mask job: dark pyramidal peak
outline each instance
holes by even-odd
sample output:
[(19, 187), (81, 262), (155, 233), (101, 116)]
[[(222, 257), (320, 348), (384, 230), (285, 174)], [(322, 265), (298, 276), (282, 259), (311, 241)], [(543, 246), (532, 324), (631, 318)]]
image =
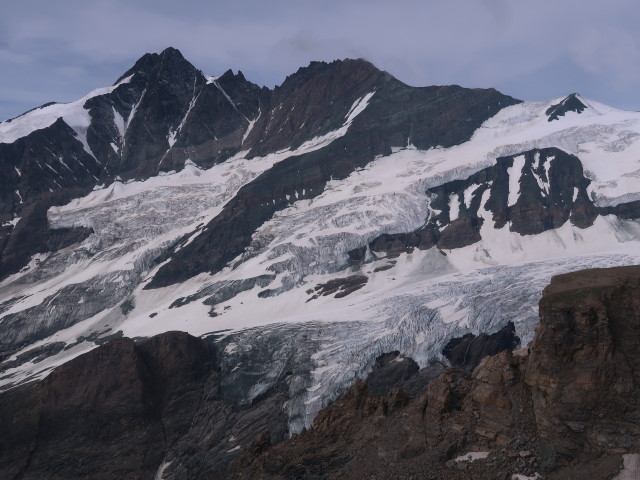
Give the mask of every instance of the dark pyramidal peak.
[(156, 72), (156, 74), (161, 70), (167, 72), (176, 71), (184, 69), (190, 70), (194, 68), (184, 57), (178, 49), (168, 47), (160, 53), (147, 53), (137, 60), (135, 64), (120, 77), (116, 81), (113, 85), (117, 85), (133, 75), (138, 74), (144, 77), (148, 77)]
[(560, 103), (550, 106), (545, 113), (548, 117), (549, 122), (556, 120), (559, 120), (559, 117), (563, 116), (568, 112), (574, 112), (579, 114), (588, 108), (581, 96), (576, 93), (572, 93), (563, 99)]

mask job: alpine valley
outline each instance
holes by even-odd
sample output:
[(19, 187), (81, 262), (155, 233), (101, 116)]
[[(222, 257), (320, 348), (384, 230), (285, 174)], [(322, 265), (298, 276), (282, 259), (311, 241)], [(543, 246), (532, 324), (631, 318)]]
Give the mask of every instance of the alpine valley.
[[(241, 72), (208, 77), (171, 48), (144, 56), (112, 86), (96, 90), (76, 102), (46, 104), (0, 124), (0, 431), (0, 477), (9, 479), (398, 478), (509, 478), (511, 474), (610, 479), (640, 448), (640, 413), (618, 418), (589, 395), (554, 391), (576, 378), (593, 390), (640, 399), (640, 329), (637, 268), (616, 268), (640, 263), (640, 113), (617, 110), (576, 94), (543, 102), (523, 102), (493, 90), (450, 86), (410, 87), (362, 59), (310, 63), (272, 90), (250, 83)], [(590, 411), (603, 410), (596, 424), (577, 413), (582, 400)], [(419, 427), (420, 421), (439, 426), (440, 437)], [(576, 473), (582, 464), (597, 473), (583, 477)], [(458, 459), (468, 451), (475, 462)]]

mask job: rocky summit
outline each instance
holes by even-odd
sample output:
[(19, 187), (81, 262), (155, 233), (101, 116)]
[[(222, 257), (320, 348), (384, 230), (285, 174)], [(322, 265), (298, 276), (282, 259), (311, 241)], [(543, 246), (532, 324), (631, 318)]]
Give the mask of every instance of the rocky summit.
[[(8, 478), (75, 478), (204, 478), (217, 475), (291, 477), (376, 475), (374, 471), (421, 476), (410, 464), (423, 465), (436, 479), (487, 472), (553, 475), (589, 464), (602, 478), (632, 462), (636, 443), (633, 371), (633, 306), (615, 292), (634, 288), (625, 266), (640, 264), (640, 113), (617, 110), (575, 93), (542, 102), (523, 102), (494, 90), (444, 86), (411, 87), (362, 59), (310, 63), (272, 89), (256, 85), (236, 71), (207, 75), (189, 63), (177, 49), (144, 55), (110, 87), (98, 88), (74, 103), (49, 103), (0, 123), (0, 397), (2, 425), (12, 425), (0, 444), (0, 465)], [(468, 447), (473, 462), (455, 461)], [(492, 465), (477, 463), (486, 452)]]

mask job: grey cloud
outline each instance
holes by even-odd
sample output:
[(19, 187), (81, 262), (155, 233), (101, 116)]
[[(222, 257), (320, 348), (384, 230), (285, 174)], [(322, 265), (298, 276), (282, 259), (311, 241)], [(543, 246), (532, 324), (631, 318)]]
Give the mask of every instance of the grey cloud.
[[(406, 0), (329, 0), (322, 2), (291, 0), (225, 2), (149, 0), (131, 2), (122, 0), (46, 2), (35, 0), (4, 6), (0, 24), (0, 119), (12, 116), (35, 105), (25, 103), (31, 98), (72, 100), (92, 89), (110, 84), (142, 54), (172, 46), (180, 49), (188, 60), (208, 74), (219, 74), (229, 68), (243, 71), (251, 81), (270, 86), (281, 83), (285, 76), (313, 60), (327, 60), (362, 56), (410, 85), (455, 84), (471, 87), (495, 87), (518, 98), (529, 99), (548, 92), (549, 99), (564, 94), (568, 84), (588, 88), (596, 100), (626, 108), (640, 108), (640, 93), (634, 88), (640, 77), (640, 34), (634, 23), (639, 16), (640, 6), (634, 1), (587, 2), (575, 0), (536, 3), (513, 0), (458, 0), (453, 2)], [(16, 95), (17, 91), (32, 88), (34, 95)], [(75, 76), (67, 73), (75, 66)]]
[(512, 20), (512, 14), (511, 5), (508, 0), (482, 0), (482, 2), (490, 12), (496, 24), (505, 26), (509, 24)]

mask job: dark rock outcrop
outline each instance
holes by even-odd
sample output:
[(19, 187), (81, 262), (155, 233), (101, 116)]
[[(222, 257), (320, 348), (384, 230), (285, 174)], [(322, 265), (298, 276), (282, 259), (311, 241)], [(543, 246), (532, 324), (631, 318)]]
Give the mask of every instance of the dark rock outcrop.
[[(592, 226), (598, 215), (615, 215), (625, 219), (640, 218), (640, 202), (636, 201), (605, 207), (597, 207), (586, 190), (591, 182), (585, 175), (580, 159), (557, 148), (546, 148), (527, 151), (517, 155), (498, 158), (495, 165), (479, 171), (463, 180), (454, 180), (426, 190), (433, 213), (425, 220), (425, 225), (412, 232), (381, 235), (370, 242), (369, 247), (374, 254), (395, 257), (402, 253), (411, 253), (415, 247), (423, 250), (436, 246), (441, 249), (453, 249), (468, 246), (481, 240), (481, 227), (489, 220), (491, 228), (499, 229), (508, 226), (509, 230), (524, 235), (533, 235), (560, 227), (568, 221), (573, 225), (583, 229)], [(523, 162), (517, 165), (522, 170), (514, 171), (517, 157)], [(518, 188), (514, 193), (509, 191), (513, 188)]]
[(548, 117), (549, 122), (559, 119), (560, 116), (564, 116), (567, 112), (574, 112), (580, 114), (588, 107), (578, 98), (578, 94), (572, 93), (566, 97), (559, 103), (553, 105), (546, 110), (545, 113)]
[(403, 253), (412, 253), (415, 248), (422, 250), (428, 249), (435, 245), (439, 237), (439, 230), (431, 228), (422, 228), (413, 232), (393, 234), (384, 234), (377, 237), (370, 243), (370, 250), (376, 252), (385, 252), (386, 256), (393, 259)]
[(395, 389), (400, 389), (408, 395), (412, 397), (423, 393), (426, 389), (430, 381), (436, 378), (444, 369), (444, 365), (439, 362), (434, 362), (425, 368), (421, 369), (413, 359), (403, 356), (397, 350), (389, 353), (384, 354), (377, 358), (371, 373), (367, 377), (365, 381), (367, 385), (368, 394), (377, 397), (386, 397)]
[(636, 450), (640, 444), (640, 266), (619, 268), (590, 270), (555, 277), (545, 290), (540, 305), (540, 321), (532, 348), (527, 373), (527, 382), (531, 385), (538, 427), (551, 452), (561, 459), (573, 458), (582, 453), (609, 451), (614, 452), (627, 452)]
[(238, 445), (247, 445), (261, 430), (268, 429), (275, 441), (284, 440), (287, 430), (286, 417), (281, 413), (287, 388), (268, 392), (251, 405), (241, 406), (225, 395), (221, 388), (215, 348), (203, 341), (180, 332), (169, 332), (138, 343), (126, 338), (114, 340), (57, 368), (43, 381), (11, 390), (0, 395), (0, 425), (5, 426), (0, 441), (0, 478), (40, 479), (105, 478), (134, 479), (153, 479), (161, 465), (176, 478), (199, 478), (223, 470), (239, 453)]
[(469, 372), (473, 371), (484, 357), (495, 355), (505, 350), (513, 350), (520, 345), (520, 341), (515, 332), (515, 328), (514, 323), (510, 322), (497, 332), (490, 334), (481, 333), (477, 336), (471, 333), (467, 334), (462, 337), (455, 338), (450, 341), (445, 346), (442, 352), (445, 357), (450, 361), (452, 366)]
[(324, 283), (316, 285), (314, 288), (309, 290), (308, 293), (312, 295), (308, 301), (315, 299), (321, 296), (335, 295), (335, 298), (342, 298), (365, 286), (368, 281), (368, 277), (365, 275), (352, 275), (348, 277), (336, 278)]

